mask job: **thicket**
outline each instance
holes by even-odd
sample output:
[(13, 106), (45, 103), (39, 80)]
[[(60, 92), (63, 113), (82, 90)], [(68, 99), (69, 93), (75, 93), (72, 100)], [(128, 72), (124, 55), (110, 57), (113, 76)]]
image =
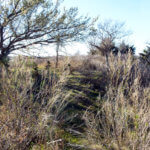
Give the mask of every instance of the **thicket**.
[(60, 65), (62, 67), (55, 70), (55, 68), (49, 60), (41, 70), (35, 61), (28, 64), (29, 60), (19, 58), (15, 61), (11, 61), (9, 69), (2, 68), (1, 72), (0, 85), (0, 149), (7, 150), (19, 149), (17, 150), (30, 149), (85, 149), (98, 150), (109, 149), (122, 150), (126, 149), (139, 150), (147, 150), (150, 145), (150, 92), (150, 66), (144, 63), (137, 58), (130, 54), (122, 56), (118, 56), (111, 54), (109, 58), (110, 69), (106, 64), (105, 57), (98, 55), (93, 56), (91, 55), (85, 57), (77, 56), (71, 58), (68, 66), (68, 62)]

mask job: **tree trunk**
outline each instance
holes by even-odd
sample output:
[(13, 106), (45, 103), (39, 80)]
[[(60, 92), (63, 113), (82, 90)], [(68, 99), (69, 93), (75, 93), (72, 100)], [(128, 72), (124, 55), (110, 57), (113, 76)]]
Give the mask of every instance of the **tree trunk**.
[(108, 54), (105, 55), (106, 61), (106, 63), (109, 70), (110, 68), (109, 61)]
[(58, 41), (56, 48), (56, 68), (58, 68), (59, 56), (59, 43)]

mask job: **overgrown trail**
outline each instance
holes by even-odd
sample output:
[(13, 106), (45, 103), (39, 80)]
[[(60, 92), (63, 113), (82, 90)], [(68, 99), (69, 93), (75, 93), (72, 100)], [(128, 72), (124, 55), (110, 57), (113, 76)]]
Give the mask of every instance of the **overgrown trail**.
[(82, 139), (85, 139), (83, 134), (86, 128), (83, 118), (84, 113), (87, 109), (92, 112), (97, 111), (97, 107), (100, 103), (100, 97), (104, 95), (106, 82), (104, 79), (103, 74), (97, 71), (93, 71), (89, 73), (89, 71), (87, 72), (75, 72), (67, 77), (67, 80), (63, 88), (63, 93), (68, 94), (66, 93), (70, 93), (66, 100), (65, 100), (67, 104), (60, 113), (59, 115), (58, 113), (58, 119), (59, 117), (61, 124), (61, 128), (63, 128), (65, 132), (64, 133), (64, 137), (66, 141), (72, 144), (85, 144), (84, 142), (82, 143)]
[[(76, 72), (72, 75), (70, 75), (66, 84), (66, 90), (71, 90), (72, 92), (72, 94), (70, 100), (73, 104), (74, 108), (80, 110), (84, 110), (88, 108), (90, 106), (92, 107), (96, 101), (98, 97), (99, 93), (99, 86), (95, 84), (98, 77), (97, 75), (97, 77), (93, 75), (88, 75), (77, 72)], [(95, 87), (96, 86), (98, 87)]]

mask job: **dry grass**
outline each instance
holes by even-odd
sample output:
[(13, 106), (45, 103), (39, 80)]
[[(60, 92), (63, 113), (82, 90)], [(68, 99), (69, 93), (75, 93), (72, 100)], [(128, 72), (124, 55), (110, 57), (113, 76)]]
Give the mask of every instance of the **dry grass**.
[(134, 58), (130, 55), (123, 59), (119, 56), (117, 59), (111, 56), (110, 63), (111, 64), (110, 69), (110, 80), (107, 91), (106, 96), (99, 99), (99, 108), (97, 113), (92, 113), (87, 110), (84, 115), (84, 118), (88, 129), (87, 134), (88, 140), (91, 146), (92, 145), (91, 149), (104, 150), (102, 149), (115, 150), (148, 150), (150, 146), (150, 95), (149, 90), (150, 92), (150, 87), (148, 86), (145, 87), (142, 82), (143, 74), (140, 70), (147, 72), (148, 68), (140, 68), (140, 65), (138, 61), (133, 59)]
[[(46, 62), (39, 63), (34, 60), (38, 65), (36, 66), (31, 60), (19, 58), (12, 62), (8, 72), (2, 67), (0, 82), (0, 149), (5, 150), (42, 150), (63, 150), (67, 149), (67, 144), (73, 148), (69, 149), (75, 149), (79, 146), (81, 150), (85, 148), (93, 150), (148, 150), (150, 146), (150, 70), (150, 66), (141, 63), (138, 59), (133, 57), (129, 54), (128, 56), (117, 56), (110, 55), (109, 60), (110, 68), (107, 67), (104, 57), (100, 56), (78, 56), (63, 58), (60, 61), (59, 67), (55, 70), (54, 65), (54, 61), (50, 60), (52, 65), (49, 70), (45, 69)], [(91, 109), (87, 109), (84, 114), (83, 117), (86, 126), (85, 131), (88, 131), (81, 134), (84, 138), (84, 143), (80, 142), (82, 146), (69, 143), (66, 144), (64, 139), (62, 139), (62, 132), (58, 133), (58, 127), (61, 128), (61, 124), (60, 113), (67, 121), (67, 115), (64, 110), (67, 105), (66, 99), (69, 99), (72, 93), (64, 89), (64, 82), (66, 85), (70, 71), (68, 65), (69, 63), (73, 71), (71, 76), (74, 76), (73, 72), (78, 72), (82, 75), (91, 78), (96, 76), (96, 78), (89, 82), (98, 81), (94, 84), (104, 87), (105, 91), (101, 97), (101, 88), (99, 88), (99, 97), (94, 102), (95, 110)], [(97, 78), (97, 73), (100, 74), (101, 79), (99, 81)], [(84, 82), (85, 86), (90, 83)], [(38, 71), (34, 68), (39, 67)]]
[[(61, 85), (65, 79), (65, 75), (60, 75), (59, 79), (55, 78), (56, 74), (51, 72), (49, 76), (47, 76), (48, 72), (47, 70), (42, 71), (38, 71), (41, 77), (39, 85), (35, 82), (39, 82), (33, 74), (35, 70), (26, 66), (28, 60), (21, 59), (13, 61), (8, 73), (3, 67), (2, 70), (0, 85), (0, 100), (2, 105), (0, 107), (0, 149), (5, 150), (19, 150), (30, 149), (34, 145), (38, 144), (39, 147), (46, 146), (51, 149), (58, 146), (57, 141), (55, 144), (51, 143), (47, 145), (47, 143), (52, 141), (56, 139), (54, 132), (56, 126), (55, 121), (55, 115), (51, 115), (51, 110), (53, 106), (57, 101), (56, 97), (59, 93), (59, 89), (61, 89)], [(37, 87), (33, 86), (36, 85)]]

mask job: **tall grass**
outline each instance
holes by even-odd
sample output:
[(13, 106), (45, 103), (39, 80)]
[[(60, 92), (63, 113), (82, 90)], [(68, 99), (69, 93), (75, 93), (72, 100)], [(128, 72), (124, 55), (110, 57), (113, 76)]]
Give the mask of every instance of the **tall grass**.
[[(56, 126), (54, 118), (55, 116), (50, 114), (52, 109), (57, 100), (56, 96), (61, 88), (61, 84), (66, 76), (62, 75), (58, 78), (56, 73), (49, 68), (50, 70), (45, 69), (40, 71), (36, 65), (37, 68), (32, 67), (32, 68), (27, 65), (28, 59), (19, 58), (19, 60), (12, 61), (8, 72), (4, 69), (6, 68), (2, 68), (0, 82), (0, 99), (1, 103), (0, 110), (0, 150), (19, 150), (28, 149), (32, 148), (32, 146), (37, 144), (42, 145), (42, 144), (46, 145), (46, 143), (55, 140), (54, 131), (54, 126)], [(50, 144), (47, 146), (52, 149), (59, 146), (55, 143), (54, 145)], [(31, 64), (33, 63), (31, 60)]]
[(92, 113), (87, 110), (84, 115), (83, 119), (84, 118), (88, 129), (87, 134), (88, 140), (91, 146), (91, 149), (104, 150), (102, 149), (125, 150), (148, 150), (150, 146), (150, 90), (150, 86), (143, 84), (143, 77), (144, 79), (143, 73), (146, 72), (146, 74), (150, 73), (147, 68), (141, 68), (141, 63), (135, 60), (130, 54), (122, 59), (121, 56), (116, 57), (110, 56), (110, 66), (109, 79), (110, 79), (105, 96), (99, 99), (99, 104), (97, 113)]
[[(129, 54), (130, 55), (118, 56), (109, 55), (109, 69), (103, 56), (88, 56), (84, 57), (80, 56), (69, 58), (66, 62), (62, 59), (63, 64), (59, 64), (60, 68), (57, 68), (57, 70), (44, 62), (40, 64), (33, 60), (25, 59), (20, 57), (10, 62), (9, 71), (2, 67), (1, 66), (0, 81), (0, 150), (42, 150), (64, 150), (68, 148), (67, 145), (73, 149), (79, 148), (82, 149), (86, 148), (92, 150), (148, 150), (150, 146), (150, 66), (143, 64), (136, 58)], [(84, 82), (85, 86), (91, 83), (92, 90), (99, 90), (99, 97), (91, 101), (92, 103), (92, 109), (83, 110), (82, 126), (84, 123), (84, 128), (79, 138), (84, 138), (82, 145), (75, 145), (71, 143), (65, 143), (71, 140), (61, 138), (66, 136), (65, 129), (64, 120), (71, 119), (68, 112), (66, 115), (66, 108), (69, 107), (68, 103), (72, 96), (72, 90), (68, 90), (65, 85), (69, 82), (69, 77), (76, 77), (77, 79), (83, 76), (85, 77)], [(82, 98), (74, 102), (75, 103), (81, 102), (84, 98), (84, 94)], [(78, 110), (75, 110), (75, 107), (71, 107), (76, 114), (78, 114)], [(73, 94), (78, 98), (77, 93)], [(70, 123), (73, 127), (76, 124)], [(76, 134), (78, 131), (73, 130)], [(78, 78), (75, 76), (77, 72)], [(68, 63), (70, 64), (68, 68)]]

